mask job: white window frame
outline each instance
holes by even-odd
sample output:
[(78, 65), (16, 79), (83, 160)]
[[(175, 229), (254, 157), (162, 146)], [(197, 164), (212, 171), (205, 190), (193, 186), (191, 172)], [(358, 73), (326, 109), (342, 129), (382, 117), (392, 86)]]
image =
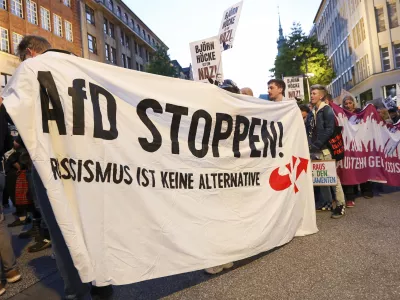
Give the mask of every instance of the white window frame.
[(26, 0), (27, 19), (31, 24), (33, 24), (37, 25), (38, 23), (37, 6), (36, 2), (34, 2), (30, 0)]
[(23, 35), (21, 35), (15, 32), (13, 32), (12, 35), (13, 45), (14, 55), (17, 55), (17, 52), (18, 46), (22, 39), (23, 39)]
[(7, 10), (7, 1), (5, 0), (0, 0), (0, 9)]
[(68, 7), (71, 7), (71, 0), (63, 0), (63, 4)]
[(63, 37), (62, 23), (62, 19), (61, 16), (58, 15), (53, 13), (53, 22), (54, 34), (60, 37)]
[[(393, 43), (393, 52), (394, 60), (395, 68), (399, 69), (400, 67), (400, 62), (398, 65), (397, 62), (397, 57), (400, 57), (400, 43)], [(399, 48), (399, 53), (396, 54), (396, 48)]]
[[(381, 57), (382, 71), (385, 72), (391, 69), (390, 60), (390, 58), (389, 47), (387, 46), (383, 47), (381, 47), (380, 50)], [(385, 70), (385, 64), (384, 62), (386, 59), (389, 63), (389, 68)], [(382, 48), (383, 49), (387, 49), (387, 56), (384, 57), (383, 54)]]
[[(41, 18), (41, 27), (46, 30), (49, 31), (51, 31), (51, 20), (50, 11), (43, 7), (40, 8)], [(47, 25), (46, 27), (44, 26)]]
[(72, 23), (66, 20), (64, 20), (65, 32), (65, 36), (67, 41), (73, 42), (73, 32)]
[(11, 0), (11, 13), (21, 18), (23, 18), (23, 7), (22, 0)]
[(0, 27), (0, 51), (9, 53), (9, 37), (8, 30), (2, 27)]

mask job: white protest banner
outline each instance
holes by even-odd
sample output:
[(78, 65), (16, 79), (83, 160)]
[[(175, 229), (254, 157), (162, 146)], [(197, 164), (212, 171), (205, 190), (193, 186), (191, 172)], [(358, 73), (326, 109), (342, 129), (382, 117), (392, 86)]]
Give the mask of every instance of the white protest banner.
[(303, 77), (301, 76), (296, 76), (292, 77), (284, 77), (284, 79), (286, 86), (286, 99), (289, 100), (298, 100), (295, 98), (304, 98), (304, 92)]
[(230, 7), (224, 11), (223, 16), (220, 27), (218, 36), (221, 47), (221, 51), (227, 50), (233, 47), (233, 44), (241, 12), (243, 4), (243, 1), (242, 1)]
[(209, 79), (213, 82), (217, 80), (218, 82), (222, 83), (223, 74), (222, 67), (221, 56), (221, 52), (217, 38), (217, 37), (207, 39), (198, 41), (190, 43), (190, 47), (192, 60), (193, 76), (195, 81), (210, 82)]
[(202, 269), (246, 258), (287, 243), (295, 236), (301, 236), (317, 232), (311, 166), (304, 124), (295, 102), (275, 103), (225, 91), (213, 85), (159, 76), (121, 68), (60, 53), (48, 52), (21, 63), (3, 94), (4, 104), (20, 133), (42, 180), (76, 268), (84, 282), (96, 281), (94, 285), (125, 284)]
[(313, 185), (316, 186), (335, 186), (338, 184), (337, 183), (336, 160), (316, 160), (312, 161), (312, 165)]

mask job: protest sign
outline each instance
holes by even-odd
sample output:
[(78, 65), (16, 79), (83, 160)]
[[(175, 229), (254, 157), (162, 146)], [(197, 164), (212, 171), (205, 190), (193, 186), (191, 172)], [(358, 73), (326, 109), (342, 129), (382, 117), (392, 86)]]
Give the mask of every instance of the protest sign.
[(339, 125), (344, 127), (342, 133), (344, 144), (345, 155), (344, 159), (338, 162), (338, 174), (343, 185), (353, 185), (371, 181), (384, 182), (390, 185), (396, 186), (400, 186), (400, 153), (399, 149), (400, 133), (400, 124), (393, 125), (387, 124), (382, 120), (378, 112), (373, 105), (369, 104), (359, 114), (354, 114), (347, 111), (334, 104), (331, 104), (337, 118)]
[(304, 92), (303, 77), (301, 76), (296, 76), (294, 77), (284, 77), (284, 79), (286, 86), (286, 99), (289, 100), (295, 100), (296, 102), (296, 98), (304, 98)]
[(190, 47), (192, 60), (193, 76), (195, 81), (199, 81), (207, 83), (211, 80), (212, 82), (217, 81), (222, 84), (223, 78), (223, 74), (221, 58), (221, 52), (217, 38), (213, 37), (208, 39), (198, 41), (190, 43)]
[(233, 44), (241, 12), (243, 4), (243, 1), (242, 1), (230, 7), (224, 11), (223, 16), (219, 30), (218, 36), (221, 47), (221, 51), (227, 50), (233, 47)]
[(84, 282), (95, 281), (95, 285), (125, 284), (202, 269), (246, 258), (287, 243), (294, 237), (316, 233), (315, 207), (307, 139), (302, 118), (295, 102), (276, 103), (227, 92), (212, 85), (143, 73), (96, 62), (60, 53), (49, 52), (23, 62), (17, 70), (3, 94), (5, 106), (21, 135), (46, 189), (58, 223), (68, 246), (75, 266)]
[(335, 186), (338, 184), (337, 183), (336, 160), (316, 160), (312, 161), (312, 165), (313, 185), (316, 186)]

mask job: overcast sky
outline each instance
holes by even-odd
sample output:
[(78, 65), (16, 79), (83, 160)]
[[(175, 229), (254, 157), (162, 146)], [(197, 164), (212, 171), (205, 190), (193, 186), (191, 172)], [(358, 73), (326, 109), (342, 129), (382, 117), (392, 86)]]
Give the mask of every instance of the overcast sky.
[[(285, 35), (289, 33), (293, 22), (301, 22), (304, 31), (308, 33), (312, 26), (313, 21), (321, 0), (244, 0), (243, 8), (233, 48), (223, 53), (223, 69), (225, 78), (234, 80), (241, 87), (247, 86), (253, 89), (255, 96), (267, 92), (267, 82), (271, 76), (269, 69), (273, 67), (277, 52), (278, 24), (278, 11), (277, 7), (279, 4), (283, 30)], [(123, 0), (169, 48), (170, 59), (176, 59), (183, 67), (187, 67), (191, 62), (189, 43), (195, 41), (217, 35), (224, 10), (241, 0), (150, 0), (146, 1), (140, 0)]]

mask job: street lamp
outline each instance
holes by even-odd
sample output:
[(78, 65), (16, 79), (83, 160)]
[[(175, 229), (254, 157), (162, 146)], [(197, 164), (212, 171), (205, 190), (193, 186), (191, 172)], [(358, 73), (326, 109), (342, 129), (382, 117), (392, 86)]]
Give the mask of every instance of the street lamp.
[(313, 73), (307, 73), (303, 75), (305, 76), (303, 77), (306, 77), (307, 82), (307, 86), (309, 98), (309, 103), (310, 101), (310, 93), (309, 78), (311, 78), (315, 76), (315, 74)]

